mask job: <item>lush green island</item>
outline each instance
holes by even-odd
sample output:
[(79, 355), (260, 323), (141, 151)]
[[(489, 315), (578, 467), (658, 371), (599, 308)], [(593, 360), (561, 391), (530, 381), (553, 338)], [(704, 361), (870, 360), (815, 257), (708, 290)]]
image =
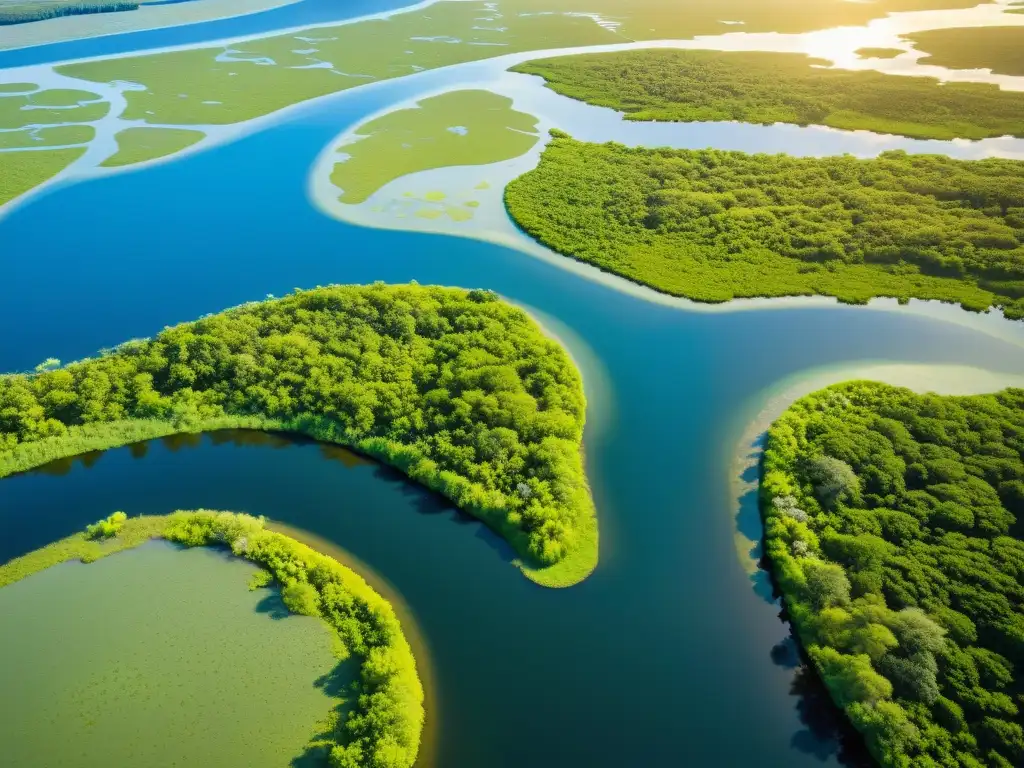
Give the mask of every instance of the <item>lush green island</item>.
[(925, 395), (872, 382), (850, 382), (822, 390), (797, 401), (770, 429), (763, 461), (761, 488), (767, 556), (796, 633), (837, 704), (845, 710), (882, 766), (1020, 766), (1024, 760), (1024, 732), (1022, 725), (1024, 641), (1024, 544), (1021, 540), (1024, 493), (1024, 390), (1012, 389), (993, 395), (964, 397)]
[(15, 0), (11, 2), (0, 2), (0, 25), (20, 24), (65, 16), (136, 10), (139, 6), (138, 0)]
[(301, 433), (323, 441), (348, 446), (391, 465), (448, 498), (504, 536), (520, 554), (524, 572), (540, 584), (563, 587), (586, 578), (597, 563), (597, 523), (580, 453), (586, 406), (581, 379), (570, 357), (525, 314), (488, 291), (376, 284), (372, 286), (337, 286), (296, 293), (282, 299), (250, 304), (165, 330), (152, 340), (128, 342), (98, 357), (54, 370), (0, 377), (0, 477), (59, 458), (175, 433), (239, 427)]
[(623, 111), (631, 120), (686, 121), (732, 120), (757, 123), (819, 124), (847, 130), (865, 130), (921, 138), (944, 139), (961, 138), (978, 139), (1005, 135), (1024, 136), (1024, 98), (1017, 92), (1002, 91), (996, 85), (969, 83), (940, 83), (936, 78), (892, 76), (875, 72), (828, 69), (828, 62), (798, 54), (668, 50), (641, 50), (612, 53), (587, 54), (530, 61), (513, 67), (513, 71), (542, 76), (555, 92), (583, 101)]
[[(1024, 27), (987, 27), (932, 30), (904, 36), (919, 50), (928, 53), (918, 61), (923, 64), (941, 66), (953, 69), (989, 69), (998, 74), (1024, 76)], [(1009, 12), (1024, 13), (1024, 7)]]
[(821, 294), (860, 304), (878, 296), (943, 300), (980, 312), (997, 305), (1011, 318), (1024, 318), (1024, 175), (1021, 162), (1006, 160), (959, 161), (940, 156), (888, 152), (867, 161), (848, 156), (809, 158), (712, 150), (631, 149), (621, 145), (582, 143), (556, 130), (536, 169), (511, 182), (504, 193), (508, 210), (520, 228), (553, 250), (669, 294), (706, 302), (721, 302), (740, 297), (768, 297)]
[(0, 566), (0, 588), (72, 559), (88, 563), (137, 546), (156, 537), (188, 547), (209, 546), (229, 548), (232, 553), (261, 567), (250, 580), (251, 590), (277, 584), (289, 612), (321, 618), (335, 634), (335, 654), (341, 659), (352, 657), (360, 662), (356, 695), (332, 712), (307, 752), (325, 757), (334, 768), (410, 768), (416, 760), (424, 718), (423, 692), (411, 650), (392, 607), (359, 576), (336, 561), (283, 534), (265, 529), (263, 520), (246, 515), (202, 510), (159, 517), (128, 518), (119, 512), (80, 533)]

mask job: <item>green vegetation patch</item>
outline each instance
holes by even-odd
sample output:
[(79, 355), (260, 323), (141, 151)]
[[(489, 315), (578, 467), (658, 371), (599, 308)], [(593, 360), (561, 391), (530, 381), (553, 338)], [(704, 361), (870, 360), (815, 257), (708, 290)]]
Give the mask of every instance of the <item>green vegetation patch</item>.
[(88, 125), (69, 125), (14, 131), (0, 131), (0, 149), (25, 148), (47, 146), (59, 146), (89, 143), (95, 136), (95, 129)]
[[(337, 699), (335, 708), (319, 725), (306, 750), (306, 757), (324, 759), (335, 768), (410, 768), (416, 760), (424, 718), (422, 689), (411, 650), (391, 605), (356, 574), (338, 562), (285, 535), (265, 529), (263, 519), (225, 512), (178, 512), (166, 517), (120, 518), (112, 537), (78, 534), (0, 566), (0, 585), (10, 584), (58, 563), (79, 559), (88, 562), (158, 537), (187, 547), (206, 546), (223, 547), (264, 569), (250, 578), (250, 590), (276, 584), (288, 612), (320, 618), (332, 631), (335, 652), (341, 663), (325, 676), (327, 689)], [(308, 652), (297, 654), (290, 648), (276, 648), (276, 664), (309, 669)], [(249, 765), (281, 745), (245, 743), (229, 751), (231, 759), (237, 759), (240, 748), (257, 751), (236, 764)], [(140, 685), (136, 678), (147, 674), (147, 669), (120, 670), (114, 689)], [(348, 670), (347, 658), (358, 662), (358, 673), (350, 685), (340, 676)], [(308, 689), (302, 703), (306, 709), (323, 695)], [(233, 730), (227, 729), (213, 741), (230, 746)], [(210, 744), (205, 744), (203, 759), (210, 759)], [(94, 686), (88, 686), (90, 696), (98, 695)], [(145, 695), (136, 704), (147, 708)], [(200, 711), (187, 713), (191, 717), (203, 717)], [(108, 525), (114, 516), (96, 526)], [(203, 585), (204, 596), (211, 585)], [(268, 706), (261, 696), (260, 707)]]
[(134, 10), (138, 8), (139, 3), (134, 0), (16, 0), (0, 3), (0, 25), (20, 24), (65, 16)]
[(848, 130), (868, 130), (920, 138), (943, 139), (962, 138), (977, 139), (1007, 135), (1024, 136), (1024, 98), (1020, 93), (1003, 91), (991, 84), (959, 83), (942, 84), (934, 78), (894, 76), (868, 71), (848, 71), (814, 67), (828, 63), (799, 54), (666, 50), (643, 50), (561, 57), (527, 62), (513, 67), (513, 71), (542, 76), (555, 92), (586, 102), (623, 111), (630, 120), (687, 121), (733, 120), (757, 123), (820, 124)]
[(877, 296), (951, 301), (977, 311), (1000, 305), (1009, 317), (1024, 318), (1024, 164), (1008, 160), (959, 161), (937, 156), (888, 152), (867, 161), (848, 156), (813, 158), (708, 150), (632, 149), (616, 144), (587, 144), (556, 131), (537, 168), (511, 182), (504, 195), (510, 214), (526, 232), (556, 251), (672, 295), (715, 303), (741, 297), (823, 294), (856, 304)]
[[(986, 27), (933, 30), (906, 35), (905, 38), (914, 44), (915, 48), (928, 54), (918, 61), (922, 64), (940, 66), (953, 69), (989, 69), (998, 74), (1024, 76), (1024, 27), (1013, 27)], [(1009, 11), (1019, 13), (1024, 12), (1023, 8)]]
[(517, 157), (529, 151), (538, 141), (537, 118), (512, 109), (512, 99), (482, 90), (460, 90), (425, 99), (415, 107), (388, 113), (357, 128), (354, 141), (337, 148), (349, 158), (335, 164), (330, 180), (345, 192), (339, 198), (344, 203), (361, 203), (389, 182), (411, 173), (444, 167), (489, 164)]
[(200, 131), (168, 128), (146, 127), (134, 127), (119, 131), (115, 136), (119, 150), (100, 164), (104, 167), (114, 167), (144, 162), (173, 154), (190, 146), (204, 138), (205, 134)]
[(963, 397), (923, 395), (877, 383), (853, 382), (828, 388), (799, 400), (771, 427), (764, 456), (761, 486), (767, 553), (794, 628), (836, 703), (844, 709), (882, 766), (987, 766), (1001, 768), (1024, 764), (1024, 720), (1020, 714), (1024, 655), (1024, 545), (1020, 523), (1024, 500), (1024, 390), (1012, 389), (993, 395)]
[(281, 300), (245, 305), (202, 320), (167, 329), (151, 341), (133, 341), (101, 357), (51, 371), (0, 377), (0, 477), (56, 459), (154, 436), (235, 426), (290, 431), (351, 447), (394, 466), (432, 490), (438, 491), (503, 535), (524, 558), (524, 568), (534, 580), (554, 586), (545, 568), (567, 560), (580, 579), (597, 565), (596, 520), (580, 454), (586, 405), (580, 376), (568, 355), (524, 313), (487, 292), (430, 287), (373, 285), (326, 288), (297, 293)]
[(92, 92), (66, 89), (52, 89), (26, 94), (0, 96), (0, 129), (16, 129), (31, 125), (92, 122), (103, 118), (109, 111), (109, 103), (99, 99), (98, 95)]
[(72, 149), (36, 150), (17, 152), (0, 152), (0, 205), (17, 197), (51, 178), (64, 169), (85, 152), (84, 148)]
[(867, 47), (856, 50), (855, 54), (861, 58), (865, 58), (892, 59), (906, 52), (896, 48), (872, 47)]

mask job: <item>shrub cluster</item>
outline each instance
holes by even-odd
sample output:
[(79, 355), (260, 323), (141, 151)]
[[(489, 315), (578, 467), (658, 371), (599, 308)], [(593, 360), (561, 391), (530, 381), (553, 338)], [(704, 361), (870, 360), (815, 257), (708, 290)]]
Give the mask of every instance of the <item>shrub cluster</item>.
[(764, 456), (762, 498), (767, 555), (795, 629), (834, 699), (864, 736), (871, 751), (883, 766), (987, 766), (1003, 768), (1024, 764), (1024, 679), (1018, 671), (1024, 663), (1024, 544), (1020, 537), (1024, 500), (1024, 389), (973, 397), (940, 397), (869, 382), (853, 382), (831, 387), (799, 400), (771, 427)]
[(96, 540), (108, 539), (117, 535), (122, 529), (127, 519), (127, 515), (122, 511), (116, 511), (106, 518), (96, 522), (87, 526), (85, 533), (87, 539)]
[(557, 563), (573, 546), (578, 531), (594, 521), (580, 453), (585, 407), (581, 380), (570, 358), (520, 310), (502, 302), (491, 292), (430, 287), (373, 285), (323, 288), (233, 309), (199, 321), (168, 328), (152, 340), (130, 342), (98, 358), (39, 373), (0, 377), (0, 476), (45, 460), (154, 435), (240, 425), (298, 431), (324, 441), (345, 444), (389, 463), (494, 527), (532, 562)]
[(941, 156), (887, 152), (872, 160), (844, 156), (809, 158), (715, 150), (632, 149), (615, 143), (593, 144), (576, 141), (556, 130), (537, 168), (514, 180), (505, 191), (509, 212), (525, 231), (554, 250), (665, 292), (704, 301), (724, 301), (736, 297), (825, 294), (858, 304), (876, 296), (950, 300), (977, 311), (999, 304), (1011, 318), (1024, 315), (1024, 163), (1008, 160), (959, 161)]

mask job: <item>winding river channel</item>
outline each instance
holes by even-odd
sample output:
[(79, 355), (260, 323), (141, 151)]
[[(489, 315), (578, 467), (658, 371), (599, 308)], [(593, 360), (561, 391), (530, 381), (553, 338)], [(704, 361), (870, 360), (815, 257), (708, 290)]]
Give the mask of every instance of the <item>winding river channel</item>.
[[(521, 80), (506, 80), (493, 65), (477, 63), (353, 90), (289, 110), (230, 141), (133, 171), (59, 183), (1, 217), (0, 370), (26, 370), (51, 355), (66, 361), (241, 302), (326, 283), (418, 282), (490, 288), (536, 312), (568, 346), (584, 372), (588, 393), (587, 466), (601, 521), (601, 563), (590, 579), (568, 590), (539, 589), (512, 567), (510, 550), (483, 527), (384, 468), (315, 444), (236, 432), (157, 441), (72, 460), (0, 482), (0, 562), (70, 533), (118, 508), (135, 515), (206, 506), (262, 514), (340, 545), (394, 586), (415, 618), (430, 654), (430, 729), (419, 765), (451, 768), (729, 766), (819, 766), (839, 764), (842, 752), (829, 707), (801, 675), (765, 580), (736, 554), (736, 534), (757, 540), (757, 515), (740, 514), (739, 481), (756, 479), (756, 423), (772, 398), (813, 371), (817, 382), (852, 375), (863, 365), (912, 367), (924, 388), (943, 388), (950, 370), (979, 369), (976, 386), (988, 389), (1024, 376), (1024, 327), (936, 305), (845, 307), (826, 300), (750, 301), (713, 309), (667, 299), (529, 246), (498, 211), (497, 236), (359, 226), (314, 201), (316, 161), (338, 136), (375, 114), (438, 90), (497, 79), (552, 125), (617, 140), (819, 154), (847, 151), (868, 155), (895, 145), (922, 152), (942, 149), (872, 135), (760, 126), (628, 126), (616, 135), (602, 134), (583, 109)], [(89, 41), (93, 53), (122, 51), (117, 36)], [(950, 153), (978, 157), (978, 145), (948, 145)], [(609, 127), (623, 124), (612, 112), (598, 110)], [(1021, 152), (1017, 141), (991, 154)]]

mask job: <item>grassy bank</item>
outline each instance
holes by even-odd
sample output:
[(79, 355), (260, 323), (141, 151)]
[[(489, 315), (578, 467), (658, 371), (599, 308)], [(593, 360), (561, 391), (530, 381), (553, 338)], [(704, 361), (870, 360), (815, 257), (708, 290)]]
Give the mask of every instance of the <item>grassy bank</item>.
[(770, 428), (763, 461), (761, 489), (767, 555), (796, 633), (837, 704), (844, 709), (882, 766), (961, 765), (1007, 768), (1024, 760), (1019, 667), (1024, 663), (1024, 548), (1019, 520), (1024, 507), (1024, 389), (979, 396), (918, 395), (908, 390), (870, 382), (850, 382), (825, 389), (798, 400)]
[(224, 512), (199, 511), (175, 513), (166, 517), (110, 518), (77, 534), (0, 566), (0, 588), (54, 565), (74, 560), (90, 562), (138, 545), (157, 537), (187, 546), (219, 546), (264, 568), (250, 585), (252, 589), (276, 583), (290, 612), (320, 617), (336, 635), (339, 657), (355, 656), (360, 660), (359, 693), (351, 713), (332, 716), (326, 729), (310, 747), (310, 752), (322, 754), (336, 768), (409, 768), (415, 763), (424, 719), (423, 691), (409, 645), (390, 604), (371, 589), (361, 577), (336, 561), (280, 533), (266, 530), (262, 520), (248, 516)]
[[(936, 30), (921, 32), (905, 36), (919, 50), (928, 54), (918, 61), (923, 64), (939, 66), (955, 69), (991, 69), (994, 73), (1015, 76), (1024, 76), (1024, 27), (979, 27)], [(1024, 13), (1022, 8), (1011, 12)]]
[(963, 161), (891, 151), (868, 161), (851, 157), (803, 158), (711, 150), (632, 149), (616, 144), (587, 144), (556, 131), (537, 168), (511, 182), (505, 193), (508, 210), (520, 227), (553, 250), (669, 294), (711, 303), (739, 298), (825, 294), (849, 303), (863, 303), (876, 296), (942, 300), (977, 311), (1000, 305), (1010, 318), (1024, 317), (1024, 176), (1019, 162), (1004, 160)]
[(152, 341), (131, 342), (106, 355), (48, 372), (0, 377), (0, 477), (60, 458), (168, 434), (236, 427), (288, 431), (352, 448), (395, 467), (487, 524), (513, 544), (529, 577), (550, 586), (566, 586), (584, 578), (597, 563), (596, 519), (580, 456), (585, 405), (581, 379), (567, 354), (523, 313), (484, 291), (378, 285), (367, 287), (333, 287), (297, 293), (284, 299), (248, 305), (164, 331)]
[(1003, 91), (994, 85), (967, 83), (942, 84), (934, 78), (893, 76), (869, 71), (847, 71), (822, 68), (829, 63), (799, 54), (668, 50), (644, 50), (560, 57), (527, 62), (514, 67), (512, 71), (540, 75), (554, 91), (582, 101), (623, 111), (630, 120), (701, 121), (732, 120), (756, 123), (819, 124), (847, 130), (866, 130), (925, 139), (978, 139), (1006, 135), (1024, 136), (1024, 98), (1020, 93)]

